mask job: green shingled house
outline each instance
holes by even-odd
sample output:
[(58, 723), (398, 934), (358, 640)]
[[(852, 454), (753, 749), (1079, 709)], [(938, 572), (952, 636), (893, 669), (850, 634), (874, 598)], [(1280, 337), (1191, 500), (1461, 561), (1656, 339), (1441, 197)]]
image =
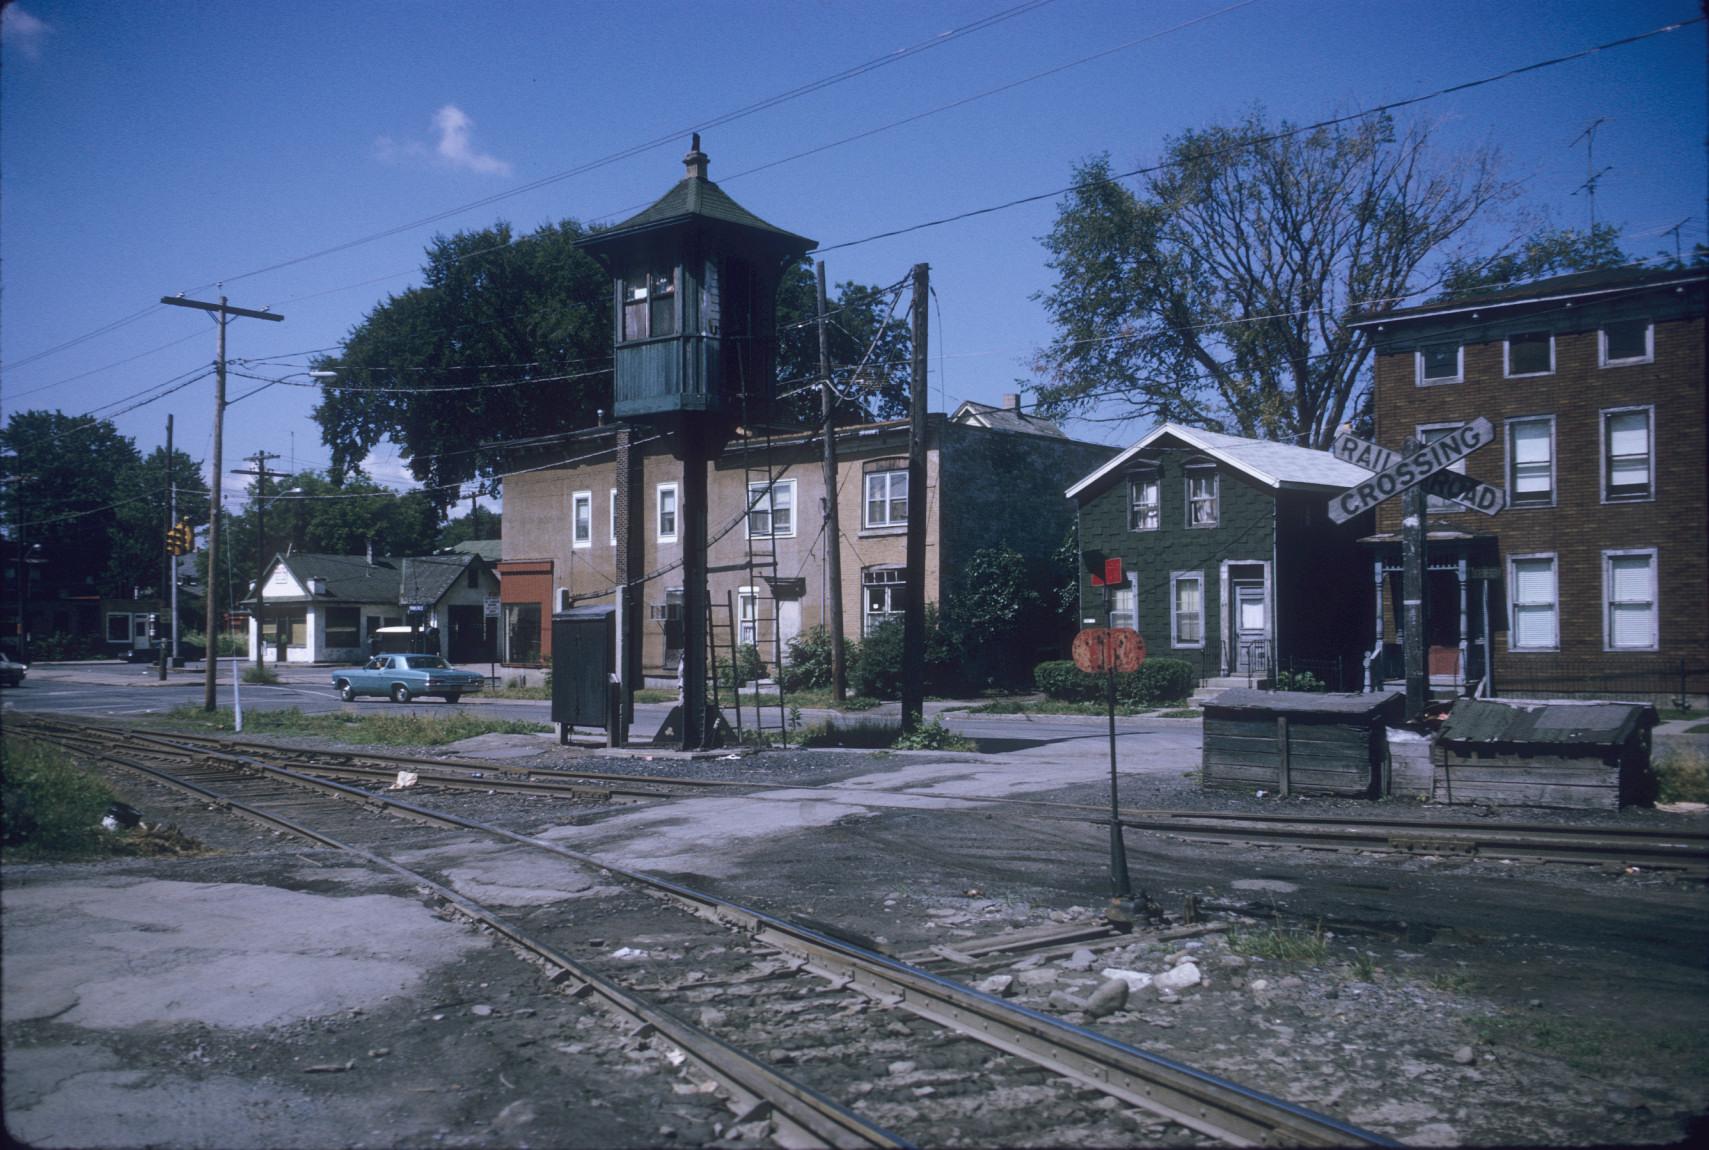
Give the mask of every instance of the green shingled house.
[[(1081, 548), (1122, 558), (1127, 581), (1109, 594), (1110, 625), (1136, 627), (1146, 641), (1148, 657), (1178, 657), (1199, 666), (1202, 680), (1263, 678), (1276, 669), (1310, 670), (1333, 690), (1359, 690), (1363, 677), (1361, 642), (1370, 633), (1370, 564), (1356, 543), (1372, 529), (1370, 513), (1339, 526), (1326, 516), (1327, 499), (1370, 473), (1313, 449), (1164, 424), (1069, 488), (1065, 494), (1076, 503)], [(1082, 625), (1104, 624), (1105, 592), (1081, 574)]]

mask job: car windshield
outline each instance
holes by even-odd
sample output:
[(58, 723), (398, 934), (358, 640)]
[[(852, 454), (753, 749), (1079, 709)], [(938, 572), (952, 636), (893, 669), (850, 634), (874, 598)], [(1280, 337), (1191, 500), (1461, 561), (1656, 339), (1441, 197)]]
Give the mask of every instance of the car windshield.
[(411, 668), (422, 669), (444, 668), (448, 666), (443, 659), (437, 656), (409, 656), (407, 662)]

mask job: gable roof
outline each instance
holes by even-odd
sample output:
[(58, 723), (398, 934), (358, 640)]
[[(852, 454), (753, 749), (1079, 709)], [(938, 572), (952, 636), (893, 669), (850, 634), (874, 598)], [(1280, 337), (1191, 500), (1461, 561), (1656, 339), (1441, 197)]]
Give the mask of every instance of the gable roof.
[(950, 422), (998, 430), (1045, 435), (1057, 438), (1069, 438), (1054, 421), (1027, 414), (1014, 408), (995, 406), (969, 400), (963, 402), (950, 417)]
[(1137, 454), (1168, 435), (1271, 488), (1340, 490), (1369, 478), (1370, 472), (1336, 458), (1329, 452), (1271, 441), (1253, 439), (1166, 423), (1155, 428), (1141, 440), (1074, 484), (1064, 494), (1071, 499), (1093, 488), (1128, 464)]
[(1369, 316), (1348, 325), (1356, 329), (1396, 325), (1469, 311), (1516, 307), (1561, 301), (1634, 294), (1703, 283), (1709, 276), (1703, 268), (1663, 269), (1628, 267), (1565, 274), (1516, 285), (1494, 287), (1450, 299), (1438, 300)]
[[(419, 557), (375, 557), (371, 563), (366, 556), (299, 552), (276, 556), (268, 571), (281, 564), (308, 593), (302, 597), (269, 598), (270, 602), (306, 601), (396, 605), (411, 603), (437, 604), (472, 564), (486, 562), (474, 553), (461, 553)], [(312, 579), (324, 580), (325, 591), (314, 592)], [(253, 593), (243, 601), (253, 601)]]

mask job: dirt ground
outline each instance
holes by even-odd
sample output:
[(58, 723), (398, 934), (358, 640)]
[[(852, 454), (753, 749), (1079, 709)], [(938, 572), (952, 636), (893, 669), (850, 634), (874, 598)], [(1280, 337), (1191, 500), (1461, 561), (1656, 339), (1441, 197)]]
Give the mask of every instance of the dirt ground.
[[(11, 1137), (41, 1146), (618, 1146), (744, 1144), (756, 1137), (695, 1080), (465, 923), (440, 916), (409, 886), (124, 776), (119, 790), (150, 819), (173, 822), (209, 849), (196, 857), (8, 867), (4, 877), (5, 1119)], [(1146, 931), (1092, 954), (1011, 959), (946, 972), (1152, 1051), (1416, 1145), (1609, 1145), (1678, 1143), (1702, 1132), (1709, 1105), (1709, 929), (1704, 886), (1662, 873), (1214, 846), (1132, 834), (1126, 844), (1134, 882), (1176, 921), (1193, 895), (1211, 932), (1167, 942)], [(611, 809), (479, 794), (417, 794), (414, 799), (527, 831), (606, 858), (609, 853), (779, 915), (816, 920), (903, 955), (1021, 927), (1098, 918), (1107, 894), (1107, 831), (1049, 808), (977, 804), (948, 796), (988, 793), (1012, 763), (978, 757), (796, 753), (683, 765), (635, 761), (635, 772), (689, 771), (775, 783), (839, 783), (835, 797), (796, 788), (757, 801), (725, 797)], [(1147, 1144), (1163, 1133), (1144, 1117), (1087, 1094), (1085, 1121), (1056, 1118), (1015, 1134), (1029, 1145)], [(586, 914), (601, 885), (597, 877), (505, 875), (506, 897), (519, 915)], [(1277, 807), (1275, 801), (1203, 794), (1179, 771), (1124, 780), (1123, 805)], [(1087, 1009), (1109, 970), (1143, 976), (1117, 1011)], [(1098, 786), (1037, 784), (1040, 797), (1099, 803)], [(629, 941), (588, 922), (586, 945), (603, 954)], [(1589, 819), (1660, 826), (1671, 816), (1632, 811)], [(1317, 949), (1300, 961), (1278, 957), (1279, 945), (1303, 940)], [(1581, 818), (1526, 810), (1495, 818)], [(1299, 810), (1340, 809), (1341, 803), (1294, 801)], [(1464, 816), (1407, 805), (1407, 814)], [(850, 1049), (851, 1067), (875, 1060)], [(1186, 984), (1159, 991), (1163, 974)]]

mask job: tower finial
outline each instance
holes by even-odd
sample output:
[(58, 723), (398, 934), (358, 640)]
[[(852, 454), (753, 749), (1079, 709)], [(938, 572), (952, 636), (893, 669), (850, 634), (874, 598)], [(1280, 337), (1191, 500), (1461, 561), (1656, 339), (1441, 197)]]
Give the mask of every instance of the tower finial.
[(691, 151), (684, 156), (684, 162), (688, 178), (701, 179), (706, 179), (709, 162), (708, 156), (700, 150), (700, 133), (696, 132), (691, 135)]

